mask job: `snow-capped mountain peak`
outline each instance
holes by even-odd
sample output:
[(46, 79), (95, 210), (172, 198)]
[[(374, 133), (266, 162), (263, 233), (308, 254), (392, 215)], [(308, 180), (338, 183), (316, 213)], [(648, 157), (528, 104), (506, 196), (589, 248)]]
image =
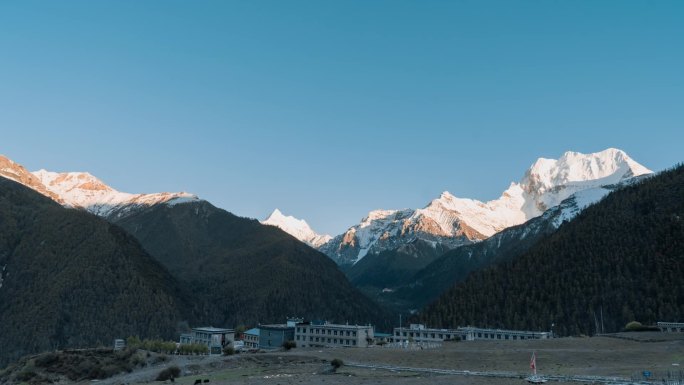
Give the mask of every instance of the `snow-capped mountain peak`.
[(276, 226), (298, 239), (316, 248), (321, 246), (330, 240), (332, 237), (328, 235), (321, 235), (312, 230), (306, 221), (298, 219), (292, 216), (285, 216), (280, 210), (276, 208), (269, 217), (261, 222), (262, 224)]
[(65, 202), (56, 194), (48, 190), (39, 179), (27, 170), (21, 165), (4, 156), (0, 155), (0, 176), (10, 179), (34, 190), (62, 204)]
[(584, 154), (577, 152), (566, 152), (558, 159), (539, 158), (526, 172), (518, 183), (511, 183), (498, 199), (482, 202), (477, 200), (457, 197), (446, 191), (423, 208), (414, 210), (374, 210), (359, 223), (324, 246), (320, 249), (340, 263), (355, 263), (370, 252), (374, 253), (413, 242), (418, 239), (451, 248), (485, 239), (506, 228), (521, 224), (544, 213), (548, 209), (557, 206), (566, 199), (582, 191), (595, 189), (576, 196), (583, 203), (576, 210), (580, 210), (594, 199), (599, 199), (608, 191), (600, 187), (617, 184), (634, 177), (653, 172), (631, 159), (623, 150), (611, 148), (596, 153)]
[(97, 215), (107, 217), (114, 215), (121, 217), (133, 209), (163, 203), (174, 204), (200, 200), (197, 196), (184, 192), (171, 193), (133, 194), (118, 191), (107, 185), (99, 179), (86, 172), (68, 172), (62, 173), (52, 172), (42, 169), (32, 173), (38, 178), (48, 191), (60, 197), (65, 205), (85, 209)]

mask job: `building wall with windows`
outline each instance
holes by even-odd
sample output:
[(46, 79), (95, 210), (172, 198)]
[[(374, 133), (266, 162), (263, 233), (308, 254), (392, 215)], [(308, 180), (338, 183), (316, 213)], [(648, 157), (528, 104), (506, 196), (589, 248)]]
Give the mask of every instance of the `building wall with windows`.
[(684, 323), (672, 322), (657, 322), (657, 326), (659, 327), (662, 332), (684, 332)]
[(456, 340), (464, 340), (468, 341), (477, 340), (513, 340), (544, 339), (551, 338), (551, 332), (541, 332), (512, 330), (490, 329), (470, 327), (460, 327), (456, 329), (441, 329), (427, 328), (421, 324), (412, 324), (407, 328), (394, 328), (393, 337), (393, 342), (440, 342)]
[(257, 349), (259, 348), (259, 344), (260, 332), (258, 328), (254, 328), (247, 330), (244, 334), (244, 347), (247, 349)]
[(259, 349), (274, 349), (281, 348), (284, 342), (294, 340), (294, 333), (295, 327), (284, 324), (277, 324), (273, 325), (259, 325)]
[(206, 345), (209, 349), (210, 354), (222, 354), (223, 348), (227, 346), (232, 346), (233, 340), (234, 342), (235, 333), (233, 329), (229, 329), (209, 327), (201, 327), (197, 328), (193, 328), (189, 340), (186, 335), (181, 335), (181, 343), (187, 343), (202, 344)]
[(483, 339), (496, 340), (517, 340), (540, 339), (548, 339), (552, 337), (551, 332), (527, 331), (513, 330), (491, 329), (468, 327), (459, 327), (457, 330), (461, 331), (464, 335), (464, 340), (479, 340)]
[(373, 342), (374, 336), (374, 330), (372, 326), (368, 325), (363, 326), (355, 325), (348, 325), (324, 323), (316, 324), (301, 323), (296, 325), (295, 330), (294, 339), (298, 347), (366, 347)]
[(464, 333), (456, 329), (439, 329), (427, 328), (421, 324), (411, 324), (409, 328), (402, 327), (394, 328), (393, 335), (393, 342), (441, 342), (455, 340), (464, 339)]

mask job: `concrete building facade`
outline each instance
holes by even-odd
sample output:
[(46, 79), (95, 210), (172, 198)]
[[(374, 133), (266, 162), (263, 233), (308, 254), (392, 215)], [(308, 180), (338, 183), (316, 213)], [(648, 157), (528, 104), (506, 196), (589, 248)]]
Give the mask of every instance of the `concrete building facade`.
[(260, 332), (258, 328), (254, 328), (247, 330), (244, 334), (244, 347), (247, 349), (257, 349), (259, 348), (259, 344)]
[(659, 327), (662, 332), (684, 332), (684, 323), (674, 322), (657, 322), (657, 326)]
[(374, 338), (374, 330), (372, 326), (368, 325), (351, 325), (333, 324), (325, 322), (319, 323), (303, 323), (297, 324), (295, 328), (294, 339), (297, 347), (366, 347), (372, 343)]
[(233, 340), (234, 342), (235, 333), (233, 329), (218, 328), (212, 327), (200, 327), (196, 328), (193, 328), (190, 334), (181, 335), (181, 344), (202, 344), (207, 346), (210, 354), (222, 354), (223, 348), (227, 346), (232, 346)]
[(421, 324), (412, 324), (407, 328), (394, 328), (393, 337), (393, 342), (414, 342), (418, 343), (425, 342), (431, 343), (458, 340), (470, 341), (475, 340), (513, 340), (544, 339), (551, 338), (551, 332), (542, 332), (511, 330), (492, 329), (469, 327), (460, 327), (456, 329), (443, 329), (427, 328)]
[(274, 349), (281, 348), (284, 342), (294, 340), (295, 327), (284, 324), (274, 324), (270, 325), (259, 325), (259, 349)]

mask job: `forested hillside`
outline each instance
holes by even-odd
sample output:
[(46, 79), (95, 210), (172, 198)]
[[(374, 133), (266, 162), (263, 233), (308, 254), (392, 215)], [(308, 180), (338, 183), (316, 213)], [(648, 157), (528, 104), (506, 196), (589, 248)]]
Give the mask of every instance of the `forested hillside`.
[(167, 270), (146, 253), (135, 239), (116, 226), (83, 211), (65, 208), (29, 188), (0, 177), (0, 328), (0, 366), (25, 354), (58, 348), (92, 346), (100, 344), (110, 345), (114, 338), (124, 338), (128, 336), (175, 338), (179, 323), (193, 320), (189, 310), (189, 302), (175, 280)]
[(122, 219), (118, 223), (136, 237), (150, 254), (168, 267), (172, 274), (192, 288), (193, 295), (212, 304), (203, 310), (202, 321), (215, 326), (234, 326), (239, 323), (249, 324), (283, 322), (288, 315), (341, 322), (360, 323), (372, 322), (382, 327), (388, 318), (385, 312), (351, 285), (332, 260), (276, 227), (263, 225), (257, 221), (236, 216), (205, 201), (172, 205), (157, 205)]
[(684, 320), (684, 209), (684, 166), (679, 166), (635, 185), (616, 191), (597, 204), (586, 209), (572, 221), (561, 226), (557, 232), (543, 239), (520, 257), (472, 274), (466, 281), (451, 288), (421, 314), (420, 319), (431, 326), (450, 327), (469, 325), (516, 329), (549, 330), (554, 323), (554, 331), (562, 335), (592, 334), (596, 333), (602, 312), (605, 331), (618, 331), (629, 321), (637, 320), (643, 323)]

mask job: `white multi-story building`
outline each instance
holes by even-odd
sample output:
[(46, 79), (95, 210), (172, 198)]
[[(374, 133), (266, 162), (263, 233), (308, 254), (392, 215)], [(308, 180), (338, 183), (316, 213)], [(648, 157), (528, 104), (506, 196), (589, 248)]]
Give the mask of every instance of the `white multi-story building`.
[(459, 327), (457, 330), (461, 331), (464, 335), (466, 340), (479, 340), (483, 339), (496, 340), (517, 340), (540, 339), (547, 339), (552, 338), (552, 332), (527, 331), (494, 329), (490, 329), (471, 327)]
[(684, 323), (674, 322), (657, 322), (657, 326), (659, 327), (661, 331), (666, 332), (684, 332)]
[(258, 328), (253, 328), (244, 332), (244, 347), (247, 349), (258, 349), (259, 347), (259, 340), (260, 332)]
[(207, 346), (210, 354), (221, 354), (224, 347), (232, 345), (235, 335), (233, 329), (218, 328), (212, 327), (200, 327), (196, 328), (192, 328), (192, 334), (182, 334), (180, 338), (180, 344), (202, 344)]
[(368, 325), (354, 325), (332, 324), (326, 322), (324, 323), (300, 323), (295, 326), (295, 342), (298, 347), (366, 347), (372, 343), (374, 338), (374, 330), (372, 326)]
[(541, 332), (512, 330), (490, 329), (470, 327), (460, 327), (456, 329), (441, 329), (427, 328), (421, 324), (412, 324), (407, 328), (394, 328), (393, 337), (393, 342), (428, 342), (430, 343), (457, 340), (464, 340), (468, 341), (477, 340), (515, 340), (538, 339), (544, 339), (551, 338), (551, 332)]

